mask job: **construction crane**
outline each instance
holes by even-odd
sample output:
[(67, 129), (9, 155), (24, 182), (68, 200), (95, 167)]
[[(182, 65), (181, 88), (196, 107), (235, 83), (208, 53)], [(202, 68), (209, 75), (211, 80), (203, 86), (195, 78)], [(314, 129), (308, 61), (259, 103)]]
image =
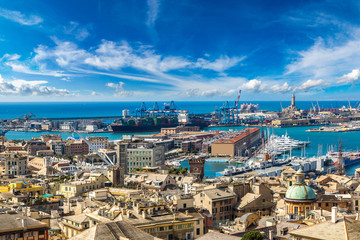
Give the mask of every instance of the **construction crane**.
[(321, 109), (318, 101), (317, 100), (318, 112), (322, 111), (321, 110)]
[(21, 119), (24, 118), (25, 122), (27, 122), (32, 118), (36, 118), (35, 114), (31, 113), (28, 113), (16, 118), (9, 121), (9, 124), (7, 125), (3, 122), (0, 123), (0, 136), (5, 136), (5, 135), (9, 130), (10, 132), (11, 127), (8, 125), (13, 125), (13, 123), (17, 122)]
[(313, 105), (313, 101), (311, 101), (313, 112), (314, 113), (316, 113), (316, 108), (314, 104)]
[[(103, 155), (99, 152), (98, 152), (96, 148), (94, 148), (92, 144), (85, 138), (76, 130), (75, 129), (75, 128), (71, 126), (71, 130), (79, 135), (81, 138), (82, 139), (87, 143), (89, 147), (94, 150), (101, 159), (109, 166), (113, 166), (115, 165), (105, 152), (103, 153), (104, 155)], [(103, 156), (105, 155), (105, 157)]]
[(349, 109), (351, 112), (352, 110), (352, 106), (351, 106), (349, 98), (348, 97)]
[(237, 100), (235, 107), (235, 109), (238, 109), (239, 99), (240, 101), (241, 90), (239, 90), (239, 92)]
[(281, 110), (283, 111), (284, 109), (282, 105), (282, 102), (280, 101)]

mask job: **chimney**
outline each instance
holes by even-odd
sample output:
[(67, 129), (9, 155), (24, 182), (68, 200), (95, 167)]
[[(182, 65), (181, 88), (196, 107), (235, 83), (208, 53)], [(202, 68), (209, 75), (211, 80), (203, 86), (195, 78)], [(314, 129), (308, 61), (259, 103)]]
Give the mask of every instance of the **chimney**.
[(273, 240), (274, 238), (274, 232), (275, 231), (271, 230), (269, 232), (269, 240)]
[(337, 207), (332, 207), (331, 217), (331, 221), (332, 223), (336, 223), (337, 221)]
[(27, 228), (27, 219), (21, 219), (22, 225), (23, 228)]
[(146, 219), (146, 212), (144, 211), (142, 211), (142, 215), (143, 219)]
[(186, 217), (187, 215), (188, 217), (189, 212), (187, 209), (185, 212)]

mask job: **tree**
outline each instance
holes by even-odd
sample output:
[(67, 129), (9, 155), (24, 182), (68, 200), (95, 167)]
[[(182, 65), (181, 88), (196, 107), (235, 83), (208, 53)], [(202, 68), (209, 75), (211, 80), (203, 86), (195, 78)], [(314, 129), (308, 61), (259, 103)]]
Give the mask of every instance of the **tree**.
[(255, 231), (251, 231), (245, 234), (244, 235), (242, 238), (242, 240), (262, 240), (264, 239), (264, 235), (259, 232)]

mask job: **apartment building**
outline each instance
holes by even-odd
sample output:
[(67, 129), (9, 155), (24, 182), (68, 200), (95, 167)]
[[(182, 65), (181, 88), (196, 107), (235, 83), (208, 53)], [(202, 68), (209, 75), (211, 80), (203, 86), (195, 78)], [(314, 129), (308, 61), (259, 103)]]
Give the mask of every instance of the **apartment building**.
[(12, 175), (23, 175), (27, 174), (28, 171), (27, 166), (27, 158), (25, 157), (19, 157), (13, 156), (15, 157), (6, 158), (5, 161), (5, 174)]
[(85, 155), (89, 153), (89, 147), (87, 143), (83, 140), (69, 140), (65, 143), (64, 150), (64, 154), (69, 155)]
[(68, 198), (79, 196), (83, 194), (84, 193), (97, 189), (105, 187), (105, 183), (110, 180), (102, 174), (100, 173), (91, 173), (90, 177), (89, 178), (85, 180), (81, 180), (73, 181), (68, 183), (64, 183), (60, 184), (59, 193), (60, 195), (64, 195), (67, 199)]
[(195, 195), (194, 198), (195, 206), (204, 208), (208, 210), (212, 215), (214, 223), (216, 221), (233, 220), (233, 208), (237, 201), (237, 196), (233, 191), (223, 190), (216, 188), (212, 189), (205, 190)]
[(164, 164), (164, 146), (156, 146), (152, 143), (144, 142), (123, 142), (118, 144), (117, 151), (117, 164), (122, 167), (126, 168), (126, 172), (130, 172), (135, 169), (138, 168), (151, 167), (155, 167), (160, 166)]
[(95, 136), (93, 137), (86, 137), (87, 141), (91, 143), (91, 146), (89, 146), (89, 152), (93, 152), (95, 150), (103, 149), (107, 149), (109, 145), (109, 141), (108, 137), (103, 137)]
[(0, 239), (11, 239), (34, 240), (45, 240), (49, 239), (48, 230), (49, 228), (46, 223), (44, 223), (28, 217), (26, 217), (13, 211), (7, 211), (6, 213), (0, 214)]

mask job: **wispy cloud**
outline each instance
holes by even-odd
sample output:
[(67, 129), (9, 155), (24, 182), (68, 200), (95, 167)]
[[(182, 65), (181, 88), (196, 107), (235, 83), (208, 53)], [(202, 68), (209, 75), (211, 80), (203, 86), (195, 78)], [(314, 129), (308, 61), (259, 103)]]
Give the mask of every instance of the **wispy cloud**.
[(146, 24), (148, 27), (153, 28), (155, 24), (159, 11), (160, 4), (160, 0), (147, 0), (148, 9), (147, 13), (147, 17)]
[(70, 25), (64, 27), (64, 33), (69, 35), (73, 35), (77, 40), (82, 41), (84, 40), (90, 35), (89, 30), (92, 27), (89, 25), (83, 26), (81, 25), (77, 22), (72, 21), (68, 24)]
[(6, 62), (6, 65), (10, 66), (12, 70), (12, 71), (22, 73), (34, 75), (49, 76), (58, 77), (71, 76), (68, 74), (66, 74), (61, 71), (56, 71), (42, 70), (36, 71), (29, 68), (28, 66), (21, 64), (13, 62)]
[(44, 21), (43, 20), (41, 17), (40, 17), (36, 15), (25, 15), (18, 11), (9, 10), (1, 8), (0, 9), (0, 16), (12, 21), (19, 23), (23, 25), (36, 25)]

